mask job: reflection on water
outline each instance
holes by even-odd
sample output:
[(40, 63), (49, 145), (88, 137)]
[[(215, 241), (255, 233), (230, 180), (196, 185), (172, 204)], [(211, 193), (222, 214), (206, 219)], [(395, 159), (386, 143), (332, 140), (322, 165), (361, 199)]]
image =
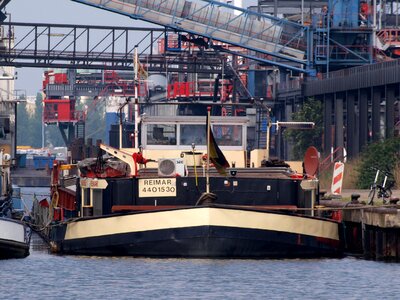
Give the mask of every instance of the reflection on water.
[(355, 258), (302, 260), (238, 260), (188, 259), (154, 259), (123, 257), (63, 256), (48, 254), (47, 250), (35, 248), (27, 259), (0, 261), (0, 285), (3, 299), (36, 299), (45, 297), (61, 299), (97, 299), (102, 297), (108, 299), (172, 298), (193, 299), (220, 299), (224, 298), (246, 299), (250, 298), (269, 299), (319, 298), (324, 299), (395, 299), (400, 281), (399, 277), (400, 265), (361, 260)]
[(1, 299), (139, 299), (144, 298), (167, 299), (171, 298), (192, 299), (320, 299), (396, 299), (400, 282), (400, 264), (375, 262), (349, 258), (340, 259), (247, 260), (209, 259), (152, 259), (127, 257), (61, 256), (49, 254), (43, 244), (34, 236), (32, 240), (33, 245), (30, 256), (25, 259), (0, 261), (0, 283)]

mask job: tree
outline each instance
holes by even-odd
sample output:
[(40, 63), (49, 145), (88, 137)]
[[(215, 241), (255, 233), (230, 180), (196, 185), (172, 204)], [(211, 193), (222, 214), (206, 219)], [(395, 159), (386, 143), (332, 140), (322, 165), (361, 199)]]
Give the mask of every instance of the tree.
[[(43, 106), (42, 102), (43, 98), (41, 93), (37, 93), (36, 100), (34, 103), (30, 103), (26, 102), (18, 104), (17, 109), (17, 145), (23, 145), (30, 146), (36, 148), (42, 147), (42, 116)], [(50, 125), (44, 127), (45, 135), (45, 146), (65, 146), (60, 133), (56, 125)]]
[(41, 147), (42, 106), (42, 95), (38, 92), (35, 103), (30, 103), (26, 102), (17, 104), (17, 145), (28, 145), (34, 147)]
[(375, 168), (384, 171), (395, 173), (400, 163), (400, 139), (397, 137), (381, 141), (370, 144), (361, 152), (360, 157), (361, 161), (358, 170), (358, 182), (357, 184), (359, 188), (369, 188), (374, 180), (376, 170), (372, 169)]
[(298, 160), (302, 159), (306, 151), (309, 146), (315, 146), (320, 152), (321, 150), (323, 129), (322, 102), (317, 100), (313, 98), (308, 98), (303, 104), (301, 109), (293, 114), (293, 121), (312, 122), (316, 123), (314, 129), (309, 130), (305, 130), (287, 129), (285, 132), (284, 137), (290, 139), (293, 143), (293, 147), (294, 159)]
[[(17, 104), (17, 141), (18, 145), (24, 145), (39, 148), (42, 146), (42, 130), (44, 130), (45, 140), (45, 147), (49, 147), (66, 146), (59, 129), (56, 124), (52, 124), (42, 127), (43, 98), (41, 93), (38, 93), (35, 102), (25, 102)], [(106, 123), (105, 118), (105, 101), (101, 101), (99, 105), (90, 111), (86, 125), (86, 138), (92, 138), (94, 141), (98, 139), (104, 140), (108, 132), (105, 132)], [(77, 110), (83, 110), (84, 105), (81, 101), (77, 101)]]

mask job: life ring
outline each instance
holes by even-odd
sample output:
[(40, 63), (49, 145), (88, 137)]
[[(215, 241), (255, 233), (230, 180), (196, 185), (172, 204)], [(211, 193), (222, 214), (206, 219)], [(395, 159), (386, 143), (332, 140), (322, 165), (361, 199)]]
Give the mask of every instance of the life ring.
[(50, 220), (52, 221), (54, 217), (54, 209), (58, 207), (59, 197), (59, 193), (57, 189), (57, 187), (55, 187), (52, 193), (52, 197), (51, 197), (49, 209), (48, 213), (49, 219)]
[(51, 206), (54, 208), (58, 207), (59, 198), (59, 194), (58, 190), (55, 190), (55, 191), (52, 196), (51, 202)]

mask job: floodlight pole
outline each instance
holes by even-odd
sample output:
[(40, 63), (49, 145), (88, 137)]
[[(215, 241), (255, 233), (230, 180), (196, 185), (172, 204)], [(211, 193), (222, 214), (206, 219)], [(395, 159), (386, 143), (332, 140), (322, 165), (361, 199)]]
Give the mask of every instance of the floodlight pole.
[(278, 128), (275, 130), (279, 130), (279, 127), (292, 128), (290, 127), (297, 129), (310, 129), (314, 128), (315, 124), (314, 122), (280, 122), (278, 121), (274, 123), (270, 123), (270, 119), (268, 119), (267, 127), (266, 132), (266, 151), (265, 158), (267, 162), (269, 159), (270, 145), (270, 131), (271, 127), (275, 125)]
[(271, 122), (268, 121), (267, 125), (266, 134), (266, 153), (265, 158), (267, 162), (269, 160), (270, 144), (270, 134)]

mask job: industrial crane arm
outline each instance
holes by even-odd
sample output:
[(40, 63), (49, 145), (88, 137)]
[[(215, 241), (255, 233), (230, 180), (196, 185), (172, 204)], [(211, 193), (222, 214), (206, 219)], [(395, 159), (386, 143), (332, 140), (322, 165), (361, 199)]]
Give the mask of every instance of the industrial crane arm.
[(136, 163), (133, 158), (132, 155), (127, 152), (112, 147), (104, 144), (100, 144), (100, 148), (109, 154), (121, 160), (129, 165), (130, 169), (130, 174), (128, 175), (134, 176), (138, 175), (137, 174), (137, 167)]

